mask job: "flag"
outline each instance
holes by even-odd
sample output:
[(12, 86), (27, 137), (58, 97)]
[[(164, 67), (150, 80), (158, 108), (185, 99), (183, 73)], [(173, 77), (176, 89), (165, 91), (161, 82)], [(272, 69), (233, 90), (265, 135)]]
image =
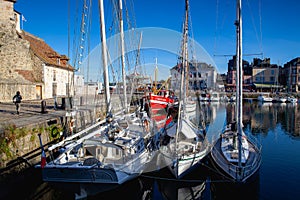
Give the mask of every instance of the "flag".
[(44, 168), (46, 164), (46, 155), (44, 149), (42, 148), (41, 162), (41, 168)]
[(42, 134), (38, 134), (40, 142), (41, 150), (42, 148), (41, 159), (41, 168), (44, 168), (46, 164), (46, 156), (42, 142), (41, 135)]
[(27, 21), (23, 15), (22, 16), (22, 21), (26, 21), (25, 22)]

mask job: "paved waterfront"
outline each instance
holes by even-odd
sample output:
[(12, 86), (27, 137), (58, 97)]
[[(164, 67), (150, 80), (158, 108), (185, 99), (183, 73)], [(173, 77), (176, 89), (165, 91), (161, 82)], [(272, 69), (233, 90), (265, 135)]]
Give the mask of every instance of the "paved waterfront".
[(9, 124), (13, 124), (18, 127), (22, 127), (33, 124), (43, 121), (47, 121), (61, 116), (65, 116), (66, 111), (61, 109), (55, 110), (53, 106), (53, 102), (51, 106), (50, 101), (46, 103), (46, 112), (42, 113), (41, 105), (41, 101), (25, 101), (21, 103), (21, 107), (20, 114), (16, 114), (16, 109), (15, 104), (7, 102), (0, 102), (0, 128), (4, 126)]

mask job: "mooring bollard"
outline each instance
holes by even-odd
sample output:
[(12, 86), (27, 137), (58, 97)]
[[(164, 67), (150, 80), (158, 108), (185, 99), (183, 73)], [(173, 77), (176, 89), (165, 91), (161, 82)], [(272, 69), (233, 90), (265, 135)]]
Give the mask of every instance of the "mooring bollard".
[(46, 113), (47, 112), (46, 109), (46, 102), (47, 101), (43, 100), (41, 102), (41, 113)]

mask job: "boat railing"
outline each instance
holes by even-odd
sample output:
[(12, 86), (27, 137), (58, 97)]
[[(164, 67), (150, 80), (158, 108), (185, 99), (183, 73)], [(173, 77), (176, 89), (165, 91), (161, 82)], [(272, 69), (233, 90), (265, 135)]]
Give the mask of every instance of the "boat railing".
[(212, 151), (212, 155), (215, 160), (218, 164), (223, 170), (228, 172), (232, 177), (236, 177), (238, 181), (239, 180), (243, 180), (246, 176), (247, 177), (251, 175), (258, 169), (261, 164), (261, 147), (258, 148), (257, 146), (254, 147), (258, 153), (258, 157), (254, 157), (253, 163), (252, 161), (251, 164), (249, 164), (243, 165), (241, 169), (236, 165), (233, 164), (226, 160), (222, 154), (218, 151), (216, 145), (213, 145)]

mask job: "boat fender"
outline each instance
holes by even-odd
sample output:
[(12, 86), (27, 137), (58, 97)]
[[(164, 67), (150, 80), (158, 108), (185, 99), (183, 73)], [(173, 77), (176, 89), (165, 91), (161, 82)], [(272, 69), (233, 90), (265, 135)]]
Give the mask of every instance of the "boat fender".
[(146, 118), (143, 123), (146, 131), (149, 132), (150, 132), (150, 124), (148, 120)]

